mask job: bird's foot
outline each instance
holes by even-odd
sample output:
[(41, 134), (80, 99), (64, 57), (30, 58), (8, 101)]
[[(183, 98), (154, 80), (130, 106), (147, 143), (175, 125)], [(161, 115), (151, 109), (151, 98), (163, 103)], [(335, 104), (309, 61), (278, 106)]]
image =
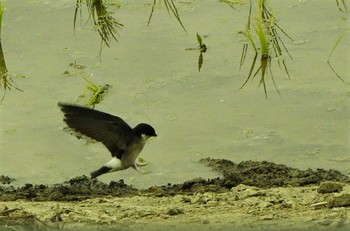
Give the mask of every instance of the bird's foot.
[(138, 163), (137, 165), (136, 161), (132, 167), (133, 168), (138, 172), (145, 175), (151, 173), (151, 171), (146, 171), (148, 170), (144, 171), (146, 170), (142, 170), (138, 167)]
[(137, 166), (142, 167), (149, 165), (149, 162), (146, 160), (140, 157), (138, 157), (136, 161)]
[(147, 170), (138, 171), (144, 175), (146, 175), (152, 173), (152, 171), (148, 170)]

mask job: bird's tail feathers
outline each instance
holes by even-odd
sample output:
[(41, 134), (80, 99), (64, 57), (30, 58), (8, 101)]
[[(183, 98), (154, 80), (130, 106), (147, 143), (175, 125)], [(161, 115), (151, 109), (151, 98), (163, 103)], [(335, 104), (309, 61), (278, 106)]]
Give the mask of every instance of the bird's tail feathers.
[(106, 173), (111, 172), (117, 171), (125, 169), (122, 164), (120, 160), (118, 158), (114, 157), (112, 159), (99, 169), (95, 171), (90, 174), (92, 179), (97, 177), (101, 175)]
[(97, 170), (90, 173), (92, 179), (96, 178), (101, 175), (109, 172), (112, 168), (104, 166), (103, 166)]

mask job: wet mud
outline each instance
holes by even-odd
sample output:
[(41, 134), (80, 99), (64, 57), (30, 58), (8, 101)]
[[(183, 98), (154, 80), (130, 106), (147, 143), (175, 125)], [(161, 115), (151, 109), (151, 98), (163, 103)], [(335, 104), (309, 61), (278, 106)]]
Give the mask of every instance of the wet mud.
[[(207, 165), (214, 170), (222, 174), (222, 177), (211, 179), (197, 178), (191, 179), (180, 184), (170, 184), (159, 186), (154, 186), (147, 189), (137, 189), (129, 185), (125, 184), (123, 180), (117, 181), (112, 181), (108, 184), (99, 181), (95, 179), (93, 180), (86, 176), (80, 176), (73, 178), (66, 182), (60, 184), (48, 185), (35, 185), (28, 183), (21, 187), (5, 186), (0, 186), (0, 201), (9, 201), (23, 199), (33, 201), (77, 201), (104, 196), (116, 196), (121, 197), (138, 195), (163, 196), (188, 195), (195, 193), (215, 192), (220, 193), (229, 191), (234, 187), (241, 184), (263, 188), (294, 186), (303, 186), (319, 184), (324, 181), (328, 181), (350, 183), (350, 177), (336, 170), (313, 169), (303, 170), (288, 167), (284, 165), (265, 161), (245, 161), (237, 164), (229, 160), (205, 158), (200, 160), (200, 162)], [(1, 181), (10, 184), (14, 179), (5, 176), (1, 176)]]
[(1, 175), (0, 178), (0, 183), (4, 185), (5, 184), (9, 184), (13, 182), (14, 180), (15, 182), (15, 179), (7, 176)]
[(117, 182), (113, 181), (108, 184), (82, 176), (76, 177), (64, 183), (51, 185), (35, 185), (28, 183), (20, 187), (15, 187), (11, 185), (12, 178), (1, 176), (0, 197), (0, 231), (4, 227), (11, 227), (11, 230), (51, 230), (69, 228), (68, 230), (96, 230), (118, 228), (118, 230), (192, 230), (196, 228), (203, 230), (230, 230), (234, 227), (247, 230), (281, 230), (286, 227), (297, 226), (302, 230), (315, 229), (324, 230), (334, 226), (345, 230), (350, 227), (350, 176), (335, 170), (313, 169), (301, 170), (265, 161), (245, 161), (237, 164), (229, 160), (205, 158), (199, 161), (223, 175), (214, 179), (194, 178), (179, 184), (170, 184), (151, 187), (147, 189), (138, 189), (126, 184), (121, 180)]
[(336, 170), (330, 169), (331, 170), (318, 169), (314, 170), (310, 169), (304, 170), (288, 167), (282, 164), (276, 164), (272, 162), (262, 161), (244, 161), (236, 164), (231, 161), (223, 159), (216, 159), (206, 158), (201, 160), (202, 163), (206, 164), (214, 170), (222, 174), (223, 176), (222, 180), (228, 187), (232, 187), (238, 184), (242, 184), (264, 188), (284, 186), (305, 186), (314, 184), (318, 184), (323, 181), (350, 182), (350, 177)]

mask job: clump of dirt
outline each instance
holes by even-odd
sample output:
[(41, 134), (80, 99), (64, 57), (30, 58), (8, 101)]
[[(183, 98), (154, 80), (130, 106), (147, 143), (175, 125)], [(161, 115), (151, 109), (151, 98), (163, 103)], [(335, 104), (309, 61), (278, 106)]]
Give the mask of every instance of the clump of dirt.
[(9, 184), (13, 182), (14, 180), (15, 182), (15, 179), (7, 176), (1, 175), (0, 178), (0, 183), (3, 184)]
[(199, 161), (206, 164), (214, 170), (222, 174), (223, 176), (222, 180), (224, 186), (232, 187), (241, 184), (263, 188), (267, 188), (283, 186), (303, 186), (315, 184), (319, 184), (324, 181), (329, 181), (349, 183), (350, 181), (350, 177), (336, 170), (330, 169), (331, 170), (318, 169), (314, 170), (310, 169), (304, 170), (288, 167), (282, 164), (277, 164), (265, 161), (244, 161), (237, 164), (231, 161), (223, 159), (218, 159), (204, 158)]
[(187, 195), (191, 195), (194, 193), (215, 192), (218, 193), (228, 192), (230, 189), (230, 187), (226, 187), (223, 183), (223, 180), (219, 178), (211, 179), (206, 179), (198, 177), (184, 182), (180, 184), (172, 184), (168, 183), (167, 185), (161, 186), (154, 186), (144, 190), (140, 190), (141, 193), (147, 195), (152, 195), (160, 197), (164, 196)]
[(10, 201), (14, 200), (21, 199), (36, 201), (79, 201), (91, 198), (108, 195), (115, 196), (125, 196), (134, 195), (138, 190), (130, 186), (125, 184), (123, 180), (117, 181), (119, 182), (112, 181), (108, 184), (101, 182), (97, 180), (92, 180), (86, 176), (81, 176), (70, 179), (62, 184), (55, 184), (51, 186), (43, 185), (33, 185), (28, 183), (22, 187), (14, 188), (13, 186), (5, 187), (0, 187), (0, 201)]
[(139, 195), (144, 195), (160, 197), (166, 196), (185, 195), (191, 195), (195, 193), (204, 193), (208, 192), (221, 193), (228, 192), (234, 187), (240, 184), (262, 188), (266, 188), (290, 186), (302, 186), (318, 184), (324, 181), (328, 181), (350, 183), (350, 177), (335, 170), (325, 170), (321, 169), (313, 170), (309, 169), (305, 171), (283, 165), (265, 161), (244, 161), (238, 164), (228, 160), (206, 158), (199, 161), (209, 166), (214, 170), (220, 172), (223, 176), (218, 178), (212, 179), (197, 178), (183, 182), (182, 184), (169, 184), (161, 186), (154, 186), (147, 189), (137, 189), (125, 184), (123, 180), (117, 181), (112, 181), (108, 184), (101, 182), (96, 179), (92, 180), (86, 176), (82, 176), (76, 177), (62, 184), (57, 184), (49, 186), (45, 185), (33, 185), (29, 183), (21, 187), (16, 188), (12, 186), (0, 186), (0, 201), (11, 201), (21, 199), (36, 201), (79, 201), (104, 196), (116, 196), (121, 197)]

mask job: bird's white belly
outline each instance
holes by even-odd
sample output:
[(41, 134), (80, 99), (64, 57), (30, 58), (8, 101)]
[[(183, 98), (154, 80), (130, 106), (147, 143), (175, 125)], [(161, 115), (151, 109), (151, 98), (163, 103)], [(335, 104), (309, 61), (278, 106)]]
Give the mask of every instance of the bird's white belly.
[(105, 166), (109, 168), (111, 168), (110, 172), (123, 170), (135, 165), (135, 162), (136, 160), (143, 148), (145, 143), (149, 137), (143, 136), (142, 135), (141, 142), (136, 144), (135, 144), (129, 148), (129, 151), (122, 156), (121, 160), (115, 157), (114, 157), (108, 162), (103, 166)]
[(119, 158), (113, 157), (111, 160), (104, 165), (105, 166), (112, 169), (109, 171), (117, 171), (125, 169), (125, 168), (122, 164), (121, 160), (117, 159)]

